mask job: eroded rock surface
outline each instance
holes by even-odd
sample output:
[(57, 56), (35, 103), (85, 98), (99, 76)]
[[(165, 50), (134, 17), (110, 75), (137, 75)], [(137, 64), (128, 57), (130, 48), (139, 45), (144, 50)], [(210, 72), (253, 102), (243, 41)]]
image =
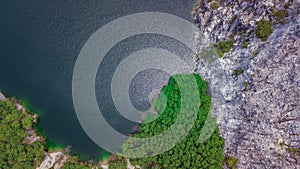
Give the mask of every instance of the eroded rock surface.
[(45, 153), (45, 158), (41, 164), (37, 169), (49, 169), (51, 168), (58, 169), (62, 168), (63, 164), (67, 161), (68, 158), (69, 157), (62, 152), (58, 151), (57, 152), (49, 153)]
[[(236, 1), (224, 0), (208, 2), (201, 0), (194, 12), (194, 23), (201, 29), (197, 34), (196, 40), (201, 42), (197, 50), (196, 63), (196, 72), (209, 82), (213, 105), (212, 113), (217, 119), (221, 133), (225, 140), (225, 152), (229, 155), (239, 159), (238, 168), (300, 168), (299, 162), (300, 158), (299, 150), (300, 146), (300, 51), (300, 30), (299, 1), (291, 1), (265, 0), (261, 1), (245, 0)], [(273, 22), (273, 32), (265, 42), (256, 36), (257, 22), (262, 19)], [(234, 35), (233, 48), (221, 58), (215, 55), (213, 44), (230, 39)], [(284, 17), (285, 23), (277, 22), (273, 11), (284, 10), (288, 12), (288, 16)], [(244, 70), (240, 75), (234, 75), (237, 69)], [(215, 2), (220, 6), (213, 10), (211, 6)], [(244, 41), (248, 41), (248, 47), (243, 47)]]

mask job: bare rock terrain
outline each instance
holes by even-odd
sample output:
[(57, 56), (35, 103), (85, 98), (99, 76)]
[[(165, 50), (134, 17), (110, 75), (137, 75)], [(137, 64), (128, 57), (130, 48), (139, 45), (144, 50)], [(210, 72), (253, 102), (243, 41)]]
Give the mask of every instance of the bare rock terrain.
[[(195, 23), (201, 31), (196, 33), (196, 39), (199, 44), (196, 57), (196, 72), (209, 82), (213, 103), (212, 114), (216, 117), (222, 135), (225, 139), (225, 153), (238, 159), (237, 168), (300, 168), (299, 162), (300, 158), (300, 68), (300, 18), (299, 14), (300, 8), (300, 2), (291, 0), (287, 1), (271, 0), (256, 1), (252, 0), (243, 0), (233, 1), (229, 0), (217, 1), (208, 1), (200, 0), (193, 14)], [(256, 34), (257, 22), (263, 19), (272, 22), (273, 33), (263, 42)], [(234, 41), (232, 49), (221, 57), (217, 56), (214, 44), (232, 39)], [(288, 15), (284, 17), (284, 21), (279, 22), (274, 13), (279, 10), (286, 11)], [(238, 75), (235, 70), (242, 70)], [(247, 45), (243, 46), (246, 41)]]

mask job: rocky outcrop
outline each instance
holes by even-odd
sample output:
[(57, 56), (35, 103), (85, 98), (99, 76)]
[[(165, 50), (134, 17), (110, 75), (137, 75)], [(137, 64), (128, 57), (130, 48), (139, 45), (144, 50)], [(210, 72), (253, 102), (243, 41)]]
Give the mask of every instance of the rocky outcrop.
[(58, 169), (62, 168), (63, 164), (67, 161), (68, 158), (69, 157), (62, 152), (58, 151), (57, 152), (49, 153), (45, 153), (45, 158), (41, 164), (37, 169), (49, 169), (51, 168)]
[[(213, 105), (212, 113), (217, 119), (221, 133), (225, 140), (225, 153), (239, 159), (238, 168), (299, 168), (300, 152), (300, 97), (300, 31), (299, 1), (290, 1), (266, 0), (260, 1), (246, 0), (232, 1), (228, 0), (208, 2), (201, 0), (193, 13), (195, 24), (201, 29), (197, 34), (196, 40), (201, 42), (197, 49), (196, 64), (196, 72), (209, 82)], [(266, 42), (256, 36), (257, 22), (262, 19), (273, 22), (273, 32)], [(234, 39), (233, 48), (221, 58), (216, 55), (215, 48), (211, 45), (227, 39)], [(274, 13), (279, 10), (284, 10), (288, 12), (288, 16), (284, 17), (285, 23), (279, 23)], [(218, 9), (212, 9), (212, 3), (218, 3)], [(234, 74), (237, 69), (244, 70), (239, 74)], [(243, 47), (246, 40), (248, 45)]]
[(129, 159), (128, 158), (124, 159), (126, 160), (126, 165), (127, 169), (141, 169), (141, 167), (137, 165), (136, 166), (132, 165)]
[(0, 92), (0, 101), (3, 100), (5, 100), (5, 96)]
[[(64, 165), (72, 156), (70, 154), (72, 146), (70, 145), (65, 148), (65, 150), (59, 150), (52, 152), (45, 152), (43, 161), (37, 161), (37, 169), (61, 169)], [(6, 98), (0, 91), (0, 101), (4, 101), (5, 100), (10, 101), (14, 104), (15, 108), (21, 112), (19, 113), (23, 113), (27, 116), (33, 117), (32, 118), (34, 123), (37, 123), (38, 115), (34, 114), (34, 115), (29, 113), (29, 111), (24, 108), (21, 101), (15, 98)], [(22, 141), (23, 144), (32, 144), (35, 142), (39, 142), (43, 144), (45, 143), (45, 139), (44, 137), (39, 135), (35, 129), (27, 129), (27, 137), (23, 140)], [(104, 169), (108, 169), (108, 161), (101, 161), (98, 163), (100, 164), (90, 168), (96, 169), (100, 169), (100, 168)]]

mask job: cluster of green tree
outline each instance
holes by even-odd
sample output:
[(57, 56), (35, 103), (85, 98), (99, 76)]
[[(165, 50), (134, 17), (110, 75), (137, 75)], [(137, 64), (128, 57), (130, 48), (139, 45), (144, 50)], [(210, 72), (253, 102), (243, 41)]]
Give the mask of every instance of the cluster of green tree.
[(249, 44), (248, 40), (247, 42), (246, 40), (243, 44), (243, 48), (247, 48)]
[(225, 165), (229, 168), (232, 169), (237, 169), (237, 165), (239, 160), (237, 158), (228, 156), (229, 155), (225, 155), (224, 164)]
[[(185, 74), (181, 75), (176, 75), (171, 77), (168, 84), (163, 88), (159, 97), (152, 102), (159, 115), (149, 116), (148, 119), (150, 122), (141, 124), (139, 133), (134, 134), (134, 137), (142, 138), (155, 136), (169, 129), (174, 124), (176, 120), (182, 121), (182, 125), (179, 129), (184, 127), (186, 119), (178, 119), (181, 108), (184, 104), (190, 104), (189, 100), (183, 101), (181, 95), (180, 88), (176, 81), (178, 79), (183, 79), (183, 81), (188, 87), (190, 82), (184, 80), (193, 77), (196, 81), (198, 86), (197, 90), (190, 88), (188, 93), (192, 98), (195, 94), (193, 93), (199, 92), (198, 105), (190, 105), (190, 107), (196, 107), (197, 116), (194, 124), (186, 136), (177, 144), (171, 149), (159, 155), (143, 158), (130, 159), (132, 164), (141, 166), (143, 168), (187, 168), (191, 169), (206, 168), (211, 168), (215, 169), (222, 168), (222, 162), (224, 158), (223, 153), (224, 143), (224, 139), (219, 136), (219, 131), (217, 127), (212, 129), (212, 134), (205, 142), (199, 142), (199, 137), (206, 120), (209, 119), (213, 119), (210, 115), (211, 99), (207, 92), (207, 84), (198, 74)], [(123, 145), (123, 150), (127, 151), (135, 144), (129, 141), (125, 141)], [(124, 162), (124, 160), (119, 160), (115, 163)], [(211, 120), (214, 124), (215, 120)], [(160, 144), (156, 146), (159, 148)]]
[(109, 168), (112, 169), (127, 169), (127, 165), (126, 160), (125, 158), (121, 156), (116, 156), (118, 155), (114, 154), (110, 156), (109, 161)]
[(243, 74), (244, 70), (243, 72), (243, 69), (239, 68), (237, 69), (235, 69), (234, 72), (234, 76), (236, 77), (242, 74)]
[[(36, 125), (33, 118), (32, 114), (31, 114), (17, 110), (15, 106), (13, 100), (6, 100), (0, 101), (0, 169), (23, 169), (35, 168), (40, 165), (44, 157), (44, 153), (51, 151), (48, 146), (53, 147), (57, 144), (46, 140), (41, 142), (36, 140), (33, 144), (26, 140), (29, 132), (36, 132)], [(69, 169), (86, 169), (94, 167), (86, 162), (80, 161), (78, 157), (69, 155), (69, 157), (66, 163), (62, 168)]]
[(28, 131), (33, 129), (33, 120), (32, 116), (18, 110), (17, 111), (12, 101), (6, 100), (4, 101), (0, 101), (0, 168), (6, 169), (10, 169), (17, 168), (15, 169), (26, 168), (34, 168), (43, 160), (45, 147), (44, 147), (43, 143), (39, 142), (35, 142), (31, 144), (23, 141), (28, 135)]
[(214, 10), (218, 8), (219, 8), (219, 3), (215, 1), (211, 4), (211, 8)]
[(261, 38), (262, 41), (266, 41), (269, 36), (273, 33), (273, 30), (272, 25), (273, 25), (271, 21), (269, 21), (262, 19), (263, 20), (258, 21), (257, 25), (256, 34), (259, 38)]
[(217, 53), (219, 56), (219, 57), (223, 57), (224, 53), (225, 53), (229, 52), (233, 45), (234, 41), (235, 40), (230, 39), (232, 40), (224, 41), (222, 41), (218, 43), (216, 47)]
[(69, 160), (63, 165), (62, 169), (90, 169), (96, 167), (91, 164), (87, 164), (89, 163), (79, 160), (80, 159), (76, 156), (71, 156), (67, 159)]

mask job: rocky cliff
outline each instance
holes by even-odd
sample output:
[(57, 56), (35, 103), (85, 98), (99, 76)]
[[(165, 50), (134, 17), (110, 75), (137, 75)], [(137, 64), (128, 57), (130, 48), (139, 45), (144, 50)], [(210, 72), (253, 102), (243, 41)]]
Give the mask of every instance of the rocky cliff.
[(225, 151), (229, 156), (233, 156), (239, 160), (237, 168), (300, 168), (299, 162), (300, 158), (300, 75), (300, 2), (291, 0), (282, 1), (276, 0), (264, 0), (260, 1), (248, 0), (222, 0), (216, 1), (200, 0), (193, 14), (195, 24), (200, 28), (196, 35), (196, 39), (199, 44), (196, 57), (196, 72), (209, 82), (213, 105), (212, 114), (217, 118), (221, 133), (225, 140)]

